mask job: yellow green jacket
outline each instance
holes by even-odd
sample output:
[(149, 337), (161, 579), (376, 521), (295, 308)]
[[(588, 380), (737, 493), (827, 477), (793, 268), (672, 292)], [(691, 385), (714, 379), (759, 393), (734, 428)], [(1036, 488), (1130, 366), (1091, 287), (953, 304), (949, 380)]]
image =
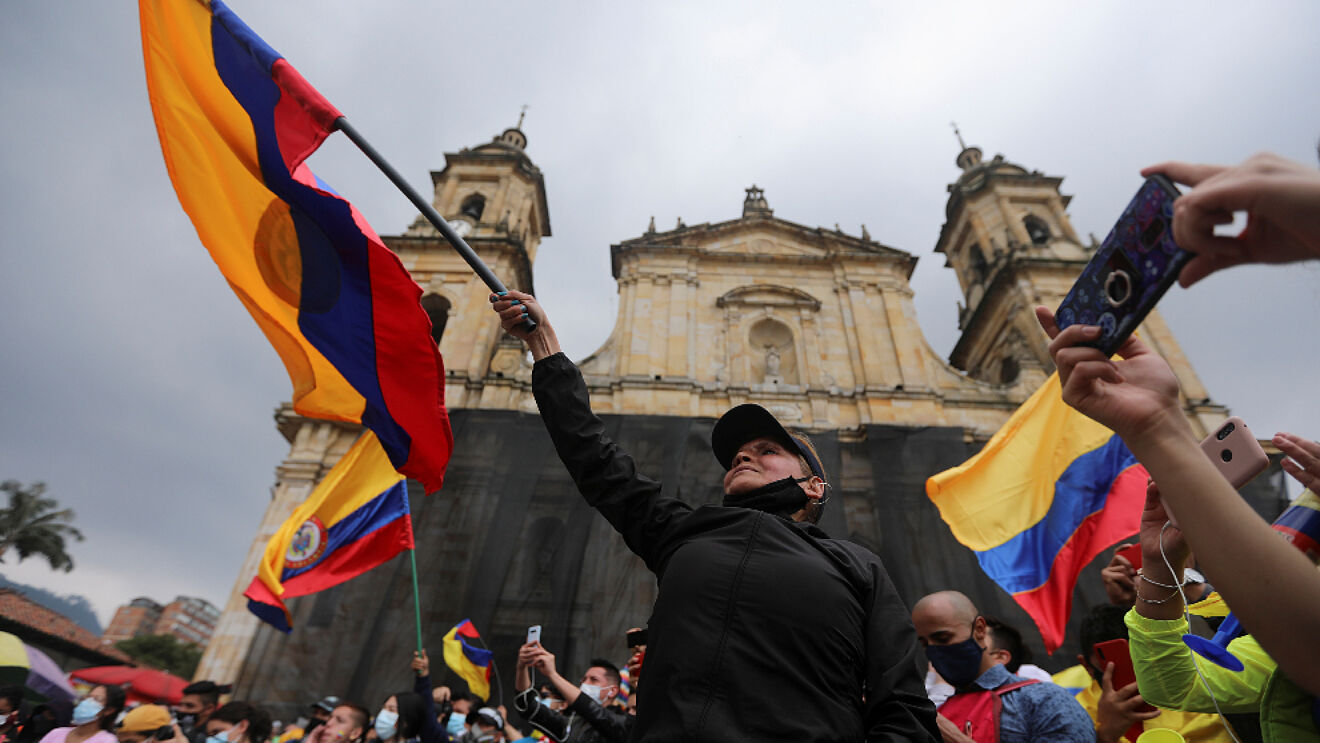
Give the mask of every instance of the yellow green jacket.
[[(1266, 743), (1299, 743), (1320, 742), (1320, 736), (1311, 715), (1312, 697), (1278, 672), (1276, 664), (1251, 636), (1243, 636), (1232, 642), (1227, 649), (1246, 666), (1242, 672), (1233, 672), (1198, 657), (1196, 661), (1222, 713), (1259, 713), (1262, 736)], [(1125, 617), (1129, 633), (1129, 645), (1140, 690), (1144, 700), (1156, 707), (1203, 713), (1215, 713), (1215, 705), (1196, 673), (1191, 650), (1182, 642), (1182, 635), (1189, 631), (1186, 619), (1158, 620), (1142, 617), (1133, 609)]]

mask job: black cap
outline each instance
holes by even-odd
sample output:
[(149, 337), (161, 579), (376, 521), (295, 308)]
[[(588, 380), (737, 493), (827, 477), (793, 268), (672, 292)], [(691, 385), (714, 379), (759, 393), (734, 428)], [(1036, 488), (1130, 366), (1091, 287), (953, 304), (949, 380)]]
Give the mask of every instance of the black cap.
[(337, 696), (328, 696), (311, 705), (312, 708), (323, 710), (327, 712), (332, 712), (336, 707), (340, 705), (340, 700)]
[(734, 457), (742, 446), (750, 441), (764, 437), (779, 441), (800, 453), (807, 462), (814, 476), (825, 479), (823, 468), (815, 452), (808, 446), (791, 435), (768, 410), (759, 405), (748, 403), (731, 408), (718, 420), (713, 428), (711, 438), (712, 449), (721, 466), (726, 470), (731, 468)]

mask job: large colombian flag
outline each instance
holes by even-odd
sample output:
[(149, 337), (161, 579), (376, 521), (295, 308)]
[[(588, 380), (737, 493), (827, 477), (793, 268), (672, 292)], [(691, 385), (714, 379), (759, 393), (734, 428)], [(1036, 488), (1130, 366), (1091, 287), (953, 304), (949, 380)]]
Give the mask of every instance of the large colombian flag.
[(979, 453), (965, 463), (928, 479), (927, 493), (958, 540), (973, 550), (986, 573), (1015, 599), (1037, 624), (1049, 653), (1062, 644), (1074, 587), (1081, 569), (1108, 546), (1138, 531), (1148, 475), (1116, 434), (1063, 403), (1057, 372), (1012, 415)]
[(341, 114), (219, 0), (139, 0), (148, 91), (166, 165), (182, 205), (222, 273), (281, 357), (292, 380), (295, 411), (309, 417), (362, 423), (375, 432), (394, 466), (432, 491), (439, 490), (452, 445), (452, 433), (443, 402), (443, 365), (419, 301), (421, 290), (356, 209), (316, 177), (304, 162), (330, 133)]
[(374, 433), (366, 431), (271, 538), (262, 557), (256, 577), (244, 594), (249, 600), (249, 608), (256, 616), (287, 633), (292, 629), (292, 619), (283, 599), (310, 594), (340, 584), (382, 563), (414, 545), (405, 478), (394, 469)]
[(474, 646), (467, 640), (479, 640), (480, 636), (469, 619), (464, 619), (443, 637), (443, 652), (445, 663), (467, 683), (470, 691), (483, 699), (488, 699), (490, 692), (490, 681), (493, 662), (493, 652)]

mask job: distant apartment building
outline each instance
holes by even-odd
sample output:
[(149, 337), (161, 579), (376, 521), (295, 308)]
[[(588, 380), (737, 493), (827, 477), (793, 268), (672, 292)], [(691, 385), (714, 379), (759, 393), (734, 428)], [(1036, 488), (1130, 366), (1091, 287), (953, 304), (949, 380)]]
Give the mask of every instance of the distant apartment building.
[(209, 642), (219, 616), (219, 609), (204, 599), (193, 597), (179, 596), (164, 607), (148, 597), (138, 597), (118, 609), (103, 636), (104, 643), (113, 643), (142, 635), (169, 634), (183, 642), (203, 647)]

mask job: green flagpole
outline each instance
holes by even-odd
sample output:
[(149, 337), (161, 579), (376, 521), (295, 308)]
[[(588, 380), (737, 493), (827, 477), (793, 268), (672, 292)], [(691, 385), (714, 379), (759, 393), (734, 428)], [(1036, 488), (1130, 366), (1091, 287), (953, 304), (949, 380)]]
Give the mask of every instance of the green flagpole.
[(415, 548), (409, 549), (409, 553), (412, 571), (412, 586), (414, 599), (415, 619), (416, 624), (418, 655), (420, 656), (424, 650), (422, 632), (420, 605), (420, 599)]

